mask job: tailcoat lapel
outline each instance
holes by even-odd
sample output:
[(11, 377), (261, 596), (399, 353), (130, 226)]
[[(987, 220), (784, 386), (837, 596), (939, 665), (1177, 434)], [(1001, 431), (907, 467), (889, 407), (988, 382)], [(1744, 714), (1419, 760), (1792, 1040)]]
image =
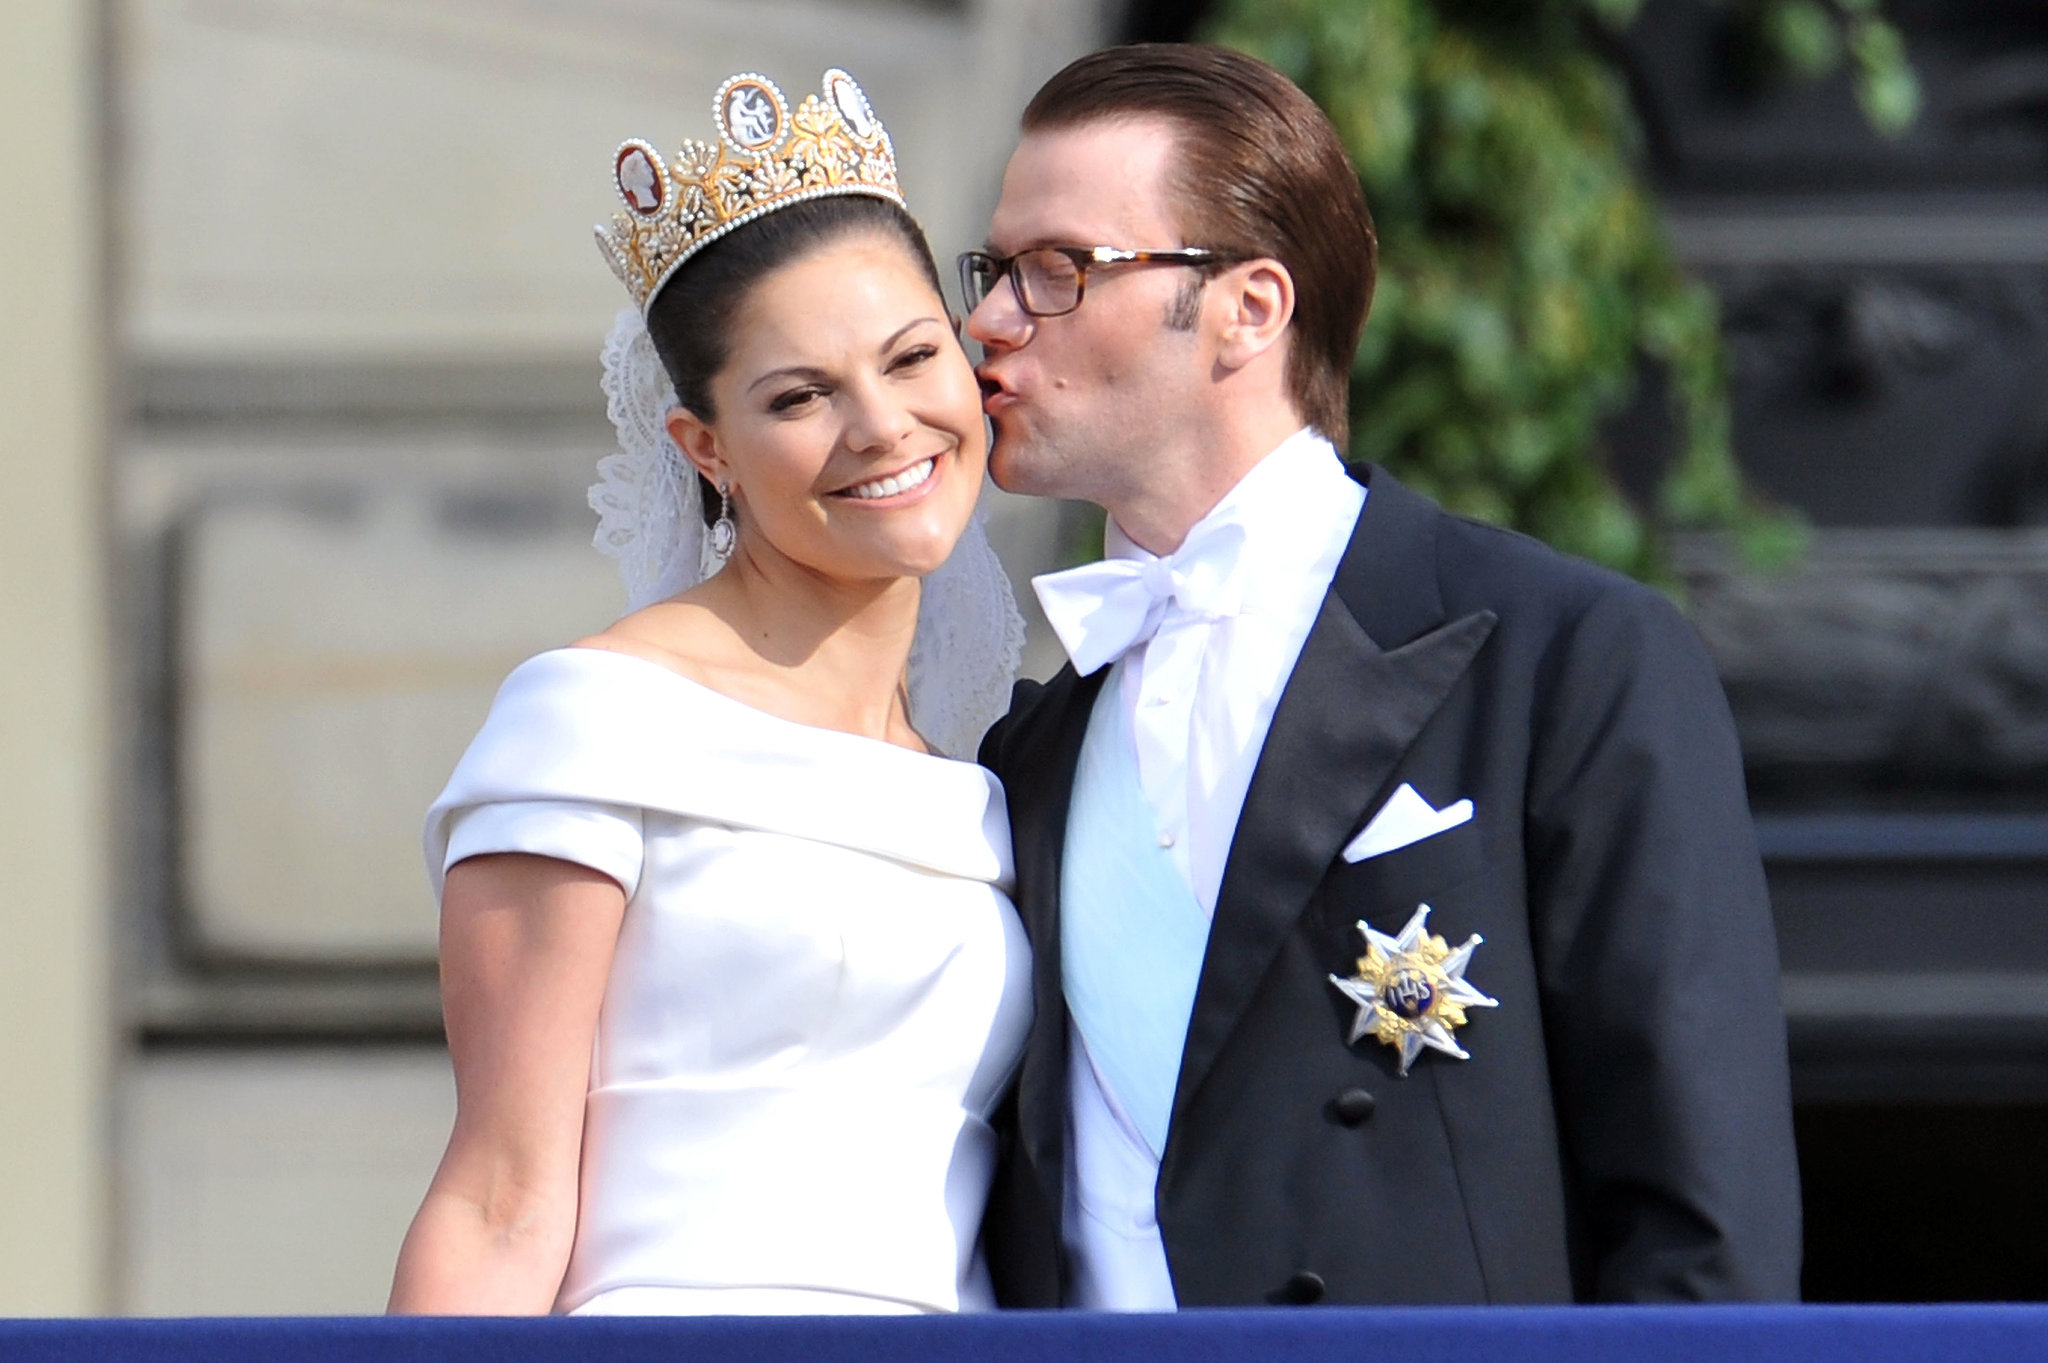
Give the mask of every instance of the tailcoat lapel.
[(1067, 1016), (1061, 971), (1059, 894), (1074, 777), (1093, 706), (1110, 668), (1079, 678), (1068, 665), (1048, 684), (1029, 720), (1036, 729), (1027, 746), (1042, 759), (1005, 770), (1020, 892), (1018, 907), (1034, 949), (1033, 972), (1035, 1012), (1031, 1040), (1018, 1079), (1019, 1133), (1027, 1155), (1055, 1197), (1063, 1185)]
[(1183, 1055), (1174, 1108), (1174, 1130), (1236, 1025), (1282, 942), (1360, 819), (1382, 791), (1402, 757), (1484, 644), (1496, 622), (1490, 611), (1446, 622), (1435, 573), (1435, 506), (1374, 468), (1367, 503), (1276, 710), (1247, 794), (1223, 877)]

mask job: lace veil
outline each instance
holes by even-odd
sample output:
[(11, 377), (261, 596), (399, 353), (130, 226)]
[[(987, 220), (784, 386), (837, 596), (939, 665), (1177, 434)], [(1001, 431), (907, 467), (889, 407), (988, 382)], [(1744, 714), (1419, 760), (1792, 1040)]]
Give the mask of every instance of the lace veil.
[[(716, 570), (702, 516), (699, 482), (667, 434), (665, 418), (678, 401), (639, 312), (622, 309), (603, 348), (603, 389), (620, 448), (601, 460), (588, 500), (600, 519), (594, 545), (617, 561), (631, 612), (686, 590)], [(1008, 709), (1010, 686), (1020, 664), (1025, 629), (1005, 572), (986, 535), (984, 513), (978, 509), (949, 559), (925, 580), (909, 668), (911, 721), (928, 743), (947, 756), (971, 761), (986, 729)]]

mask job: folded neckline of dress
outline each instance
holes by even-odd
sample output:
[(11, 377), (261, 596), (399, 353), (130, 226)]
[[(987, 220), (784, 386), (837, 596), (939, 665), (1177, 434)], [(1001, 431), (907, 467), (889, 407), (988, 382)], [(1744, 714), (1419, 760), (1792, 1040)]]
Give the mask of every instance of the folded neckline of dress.
[(482, 727), (428, 816), (429, 855), (454, 810), (487, 803), (575, 801), (658, 810), (736, 827), (783, 833), (865, 851), (936, 872), (1008, 886), (1014, 877), (1001, 782), (979, 765), (773, 715), (649, 660), (605, 650), (562, 647), (532, 657), (508, 674)]

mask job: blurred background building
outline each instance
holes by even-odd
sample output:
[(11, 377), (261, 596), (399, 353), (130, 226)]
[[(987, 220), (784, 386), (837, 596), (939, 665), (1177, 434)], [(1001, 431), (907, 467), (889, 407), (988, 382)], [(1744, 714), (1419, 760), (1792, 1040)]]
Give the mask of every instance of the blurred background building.
[[(433, 979), (434, 914), (418, 858), (418, 820), (513, 663), (608, 621), (623, 599), (610, 563), (592, 551), (584, 490), (611, 440), (597, 389), (596, 344), (623, 299), (588, 236), (612, 206), (606, 156), (627, 135), (665, 146), (705, 130), (709, 93), (731, 71), (758, 68), (799, 97), (829, 64), (855, 72), (894, 133), (907, 189), (942, 257), (979, 242), (1022, 103), (1067, 58), (1118, 37), (1187, 37), (1206, 5), (1104, 0), (10, 0), (0, 11), (0, 774), (0, 1314), (347, 1312), (380, 1308), (397, 1244), (445, 1138), (452, 1102)], [(2048, 1139), (2048, 408), (2048, 15), (2021, 0), (1895, 3), (1927, 85), (1927, 116), (1900, 142), (1871, 135), (1836, 89), (1763, 97), (1729, 80), (1724, 15), (1708, 0), (1653, 0), (1618, 52), (1651, 135), (1647, 157), (1683, 257), (1721, 292), (1736, 360), (1736, 447), (1753, 479), (1818, 526), (1805, 566), (1772, 579), (1736, 572), (1711, 543), (1682, 547), (1678, 562), (1742, 723), (1785, 952), (1816, 1294), (1843, 1297), (2048, 1296), (2036, 1154)], [(1019, 579), (1067, 552), (1074, 516), (1003, 501), (997, 543)], [(1654, 386), (1611, 430), (1625, 477), (1664, 441)], [(1055, 661), (1041, 633), (1027, 667)]]
[(1649, 5), (1627, 41), (1656, 180), (1683, 255), (1718, 292), (1733, 356), (1736, 450), (1754, 483), (1811, 518), (1815, 539), (1803, 567), (1782, 577), (1742, 577), (1700, 554), (1685, 561), (1694, 617), (1714, 650), (1737, 715), (1780, 934), (1807, 1212), (1807, 1295), (1824, 1299), (2048, 1299), (2048, 1256), (2031, 1230), (2048, 1216), (2048, 924), (2048, 272), (2048, 6), (2016, 0), (1893, 0), (1926, 96), (1921, 118), (1896, 141), (1872, 135), (1838, 85), (1758, 97), (1728, 74), (1711, 7)]
[[(856, 72), (893, 132), (908, 193), (943, 256), (979, 243), (1021, 105), (1045, 75), (1114, 34), (1103, 4), (1082, 0), (12, 0), (0, 16), (0, 261), (0, 428), (6, 429), (4, 734), (6, 907), (0, 926), (0, 1312), (339, 1312), (380, 1310), (396, 1248), (453, 1112), (433, 977), (435, 913), (419, 867), (419, 819), (513, 663), (606, 624), (624, 601), (612, 564), (593, 552), (585, 491), (612, 439), (597, 385), (596, 347), (625, 297), (595, 251), (590, 227), (614, 211), (608, 157), (628, 135), (666, 146), (710, 132), (710, 95), (726, 74), (759, 68), (799, 99), (831, 64)], [(998, 548), (1027, 569), (1055, 553), (1058, 513), (999, 509)]]

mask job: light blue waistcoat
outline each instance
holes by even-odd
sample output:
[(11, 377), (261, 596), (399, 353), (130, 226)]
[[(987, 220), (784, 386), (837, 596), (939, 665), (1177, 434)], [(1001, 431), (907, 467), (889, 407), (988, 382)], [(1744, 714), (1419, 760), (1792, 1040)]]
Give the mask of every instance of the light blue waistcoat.
[(1061, 886), (1061, 960), (1066, 1001), (1104, 1084), (1158, 1159), (1165, 1147), (1180, 1063), (1211, 922), (1169, 852), (1160, 846), (1157, 825), (1140, 783), (1135, 749), (1119, 690), (1121, 672), (1114, 673), (1098, 694), (1079, 757), (1065, 839)]

